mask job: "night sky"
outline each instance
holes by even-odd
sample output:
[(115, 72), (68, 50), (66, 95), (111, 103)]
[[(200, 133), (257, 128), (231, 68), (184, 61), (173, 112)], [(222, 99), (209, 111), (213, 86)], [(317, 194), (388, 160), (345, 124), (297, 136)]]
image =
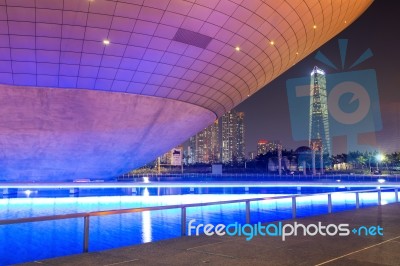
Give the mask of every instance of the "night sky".
[[(293, 141), (286, 86), (286, 81), (289, 79), (309, 76), (315, 65), (323, 69), (328, 75), (340, 72), (346, 72), (353, 63), (370, 47), (373, 56), (350, 70), (355, 71), (371, 69), (376, 70), (376, 75), (382, 124), (382, 129), (378, 131), (364, 134), (360, 138), (367, 138), (373, 149), (382, 152), (389, 152), (400, 151), (400, 73), (399, 69), (400, 59), (400, 36), (399, 32), (400, 18), (398, 12), (400, 8), (400, 1), (375, 1), (368, 10), (344, 31), (301, 61), (234, 109), (244, 111), (246, 115), (246, 152), (256, 151), (257, 139), (280, 140), (286, 149), (295, 149), (302, 145), (307, 145), (306, 141)], [(347, 52), (344, 69), (341, 66), (341, 60), (338, 43), (338, 39), (348, 39)], [(333, 139), (333, 154), (346, 152), (343, 138)], [(337, 66), (337, 70), (322, 63), (314, 58), (319, 50)]]

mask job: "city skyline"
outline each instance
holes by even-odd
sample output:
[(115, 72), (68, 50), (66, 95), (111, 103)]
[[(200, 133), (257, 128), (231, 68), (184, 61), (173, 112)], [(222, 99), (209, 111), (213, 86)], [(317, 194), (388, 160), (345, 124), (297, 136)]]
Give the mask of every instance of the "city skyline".
[(218, 119), (212, 124), (188, 139), (185, 146), (187, 151), (186, 155), (188, 156), (187, 160), (189, 164), (198, 163), (223, 163), (242, 162), (247, 158), (245, 148), (245, 131), (244, 120), (245, 116), (244, 112), (237, 112), (234, 110), (228, 112)]
[[(400, 91), (398, 87), (400, 83), (400, 78), (395, 71), (400, 60), (400, 54), (398, 50), (400, 39), (398, 35), (389, 33), (394, 33), (399, 22), (396, 12), (400, 7), (399, 2), (390, 2), (386, 3), (375, 1), (367, 11), (355, 22), (348, 28), (310, 55), (298, 63), (247, 100), (238, 105), (235, 109), (246, 113), (246, 126), (247, 130), (246, 139), (246, 145), (249, 151), (256, 149), (258, 139), (280, 139), (284, 147), (295, 150), (299, 146), (307, 145), (308, 140), (297, 141), (292, 137), (289, 115), (288, 96), (285, 92), (286, 81), (293, 78), (309, 76), (310, 71), (315, 65), (324, 69), (327, 75), (341, 71), (320, 62), (315, 57), (319, 51), (323, 52), (336, 66), (340, 66), (341, 56), (339, 52), (338, 39), (348, 39), (347, 56), (344, 66), (344, 71), (349, 71), (352, 63), (366, 50), (370, 49), (374, 53), (372, 57), (351, 69), (351, 71), (360, 71), (366, 69), (376, 70), (380, 108), (382, 115), (382, 129), (374, 132), (362, 134), (361, 141), (366, 140), (372, 144), (378, 152), (394, 152), (400, 150)], [(340, 136), (332, 140), (333, 155), (347, 151), (346, 142)], [(361, 147), (359, 151), (364, 151)]]

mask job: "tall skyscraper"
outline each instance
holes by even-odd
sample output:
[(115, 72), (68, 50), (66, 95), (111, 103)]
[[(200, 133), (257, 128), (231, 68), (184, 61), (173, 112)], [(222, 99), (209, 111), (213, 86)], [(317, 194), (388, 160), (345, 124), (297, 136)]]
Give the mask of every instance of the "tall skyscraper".
[(244, 112), (238, 112), (237, 115), (237, 160), (240, 162), (244, 162), (246, 158), (245, 153), (245, 133), (244, 116), (245, 116)]
[(310, 98), (310, 109), (309, 132), (309, 146), (314, 150), (321, 151), (326, 154), (331, 154), (331, 146), (329, 130), (328, 111), (327, 100), (326, 81), (325, 72), (317, 67), (315, 66), (311, 73)]
[(189, 153), (191, 163), (215, 163), (220, 161), (219, 156), (220, 149), (219, 142), (219, 124), (217, 119), (213, 124), (209, 126), (202, 131), (193, 136), (189, 139), (190, 155)]
[(245, 146), (244, 137), (245, 133), (244, 120), (244, 112), (237, 112), (233, 110), (223, 115), (221, 119), (222, 129), (222, 162), (224, 163), (241, 162), (245, 160)]

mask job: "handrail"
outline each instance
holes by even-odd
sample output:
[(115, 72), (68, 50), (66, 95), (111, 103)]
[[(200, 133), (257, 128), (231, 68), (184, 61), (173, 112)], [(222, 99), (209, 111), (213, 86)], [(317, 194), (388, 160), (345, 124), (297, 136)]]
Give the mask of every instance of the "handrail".
[(282, 196), (265, 197), (251, 198), (232, 200), (197, 203), (181, 204), (170, 205), (154, 206), (144, 207), (113, 210), (96, 211), (92, 212), (76, 213), (55, 215), (47, 216), (27, 217), (23, 218), (11, 219), (0, 220), (0, 225), (24, 223), (66, 219), (78, 218), (82, 218), (86, 216), (100, 216), (121, 214), (128, 213), (134, 213), (147, 211), (151, 211), (173, 209), (178, 209), (183, 207), (187, 208), (194, 207), (199, 207), (215, 205), (220, 205), (236, 203), (267, 200), (284, 199), (284, 198), (301, 197), (320, 196), (324, 195), (340, 193), (359, 193), (389, 190), (393, 190), (393, 188), (386, 188), (382, 189), (373, 189), (357, 191), (323, 192), (325, 193), (307, 194), (294, 194)]
[(242, 199), (222, 201), (212, 202), (194, 203), (173, 205), (155, 206), (144, 207), (124, 209), (99, 211), (80, 213), (63, 214), (57, 215), (19, 218), (0, 220), (0, 225), (15, 224), (56, 220), (79, 218), (84, 218), (84, 227), (83, 252), (88, 252), (89, 240), (89, 217), (111, 215), (130, 213), (135, 213), (148, 211), (152, 211), (174, 209), (181, 209), (181, 223), (181, 235), (186, 235), (186, 208), (237, 203), (246, 203), (246, 223), (250, 223), (250, 202), (255, 201), (270, 200), (290, 198), (292, 199), (292, 218), (296, 218), (296, 198), (301, 197), (321, 196), (326, 195), (328, 196), (328, 213), (332, 213), (332, 194), (356, 193), (356, 208), (359, 208), (359, 194), (369, 192), (378, 192), (378, 205), (381, 205), (381, 191), (394, 190), (396, 202), (398, 202), (398, 188), (380, 188), (378, 189), (373, 189), (353, 191), (328, 192), (312, 194), (295, 194), (282, 196), (262, 197)]
[[(138, 212), (151, 211), (172, 209), (196, 207), (208, 206), (213, 205), (221, 205), (226, 204), (239, 203), (249, 201), (255, 201), (276, 199), (289, 198), (293, 197), (293, 195), (289, 196), (284, 196), (268, 197), (256, 198), (242, 199), (223, 201), (214, 202), (194, 203), (174, 205), (153, 206), (145, 207), (134, 208), (114, 210), (99, 211), (82, 213), (63, 214), (61, 215), (45, 216), (31, 217), (12, 219), (0, 220), (0, 225), (9, 224), (13, 224), (33, 222), (53, 220), (67, 219), (74, 218), (82, 218), (86, 216), (99, 216), (120, 214), (129, 213), (134, 213)], [(296, 194), (297, 197), (301, 194)], [(314, 193), (309, 195), (315, 195)]]

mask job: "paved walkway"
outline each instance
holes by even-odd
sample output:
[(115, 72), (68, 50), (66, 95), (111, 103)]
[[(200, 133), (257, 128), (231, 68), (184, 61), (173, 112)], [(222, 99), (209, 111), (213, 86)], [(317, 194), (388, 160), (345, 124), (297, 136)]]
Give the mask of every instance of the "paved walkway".
[[(296, 220), (297, 222), (305, 224), (315, 223), (330, 224), (349, 223), (351, 228), (362, 226), (375, 226), (380, 225), (383, 229), (383, 236), (357, 236), (352, 233), (345, 237), (303, 236), (289, 237), (285, 242), (278, 237), (264, 237), (258, 236), (247, 242), (244, 237), (214, 236), (185, 237), (123, 248), (64, 257), (22, 264), (24, 265), (116, 265), (120, 266), (131, 265), (265, 265), (361, 265), (365, 266), (372, 265), (400, 265), (400, 203), (387, 205), (305, 218)], [(288, 220), (283, 223), (293, 223), (294, 220)]]

